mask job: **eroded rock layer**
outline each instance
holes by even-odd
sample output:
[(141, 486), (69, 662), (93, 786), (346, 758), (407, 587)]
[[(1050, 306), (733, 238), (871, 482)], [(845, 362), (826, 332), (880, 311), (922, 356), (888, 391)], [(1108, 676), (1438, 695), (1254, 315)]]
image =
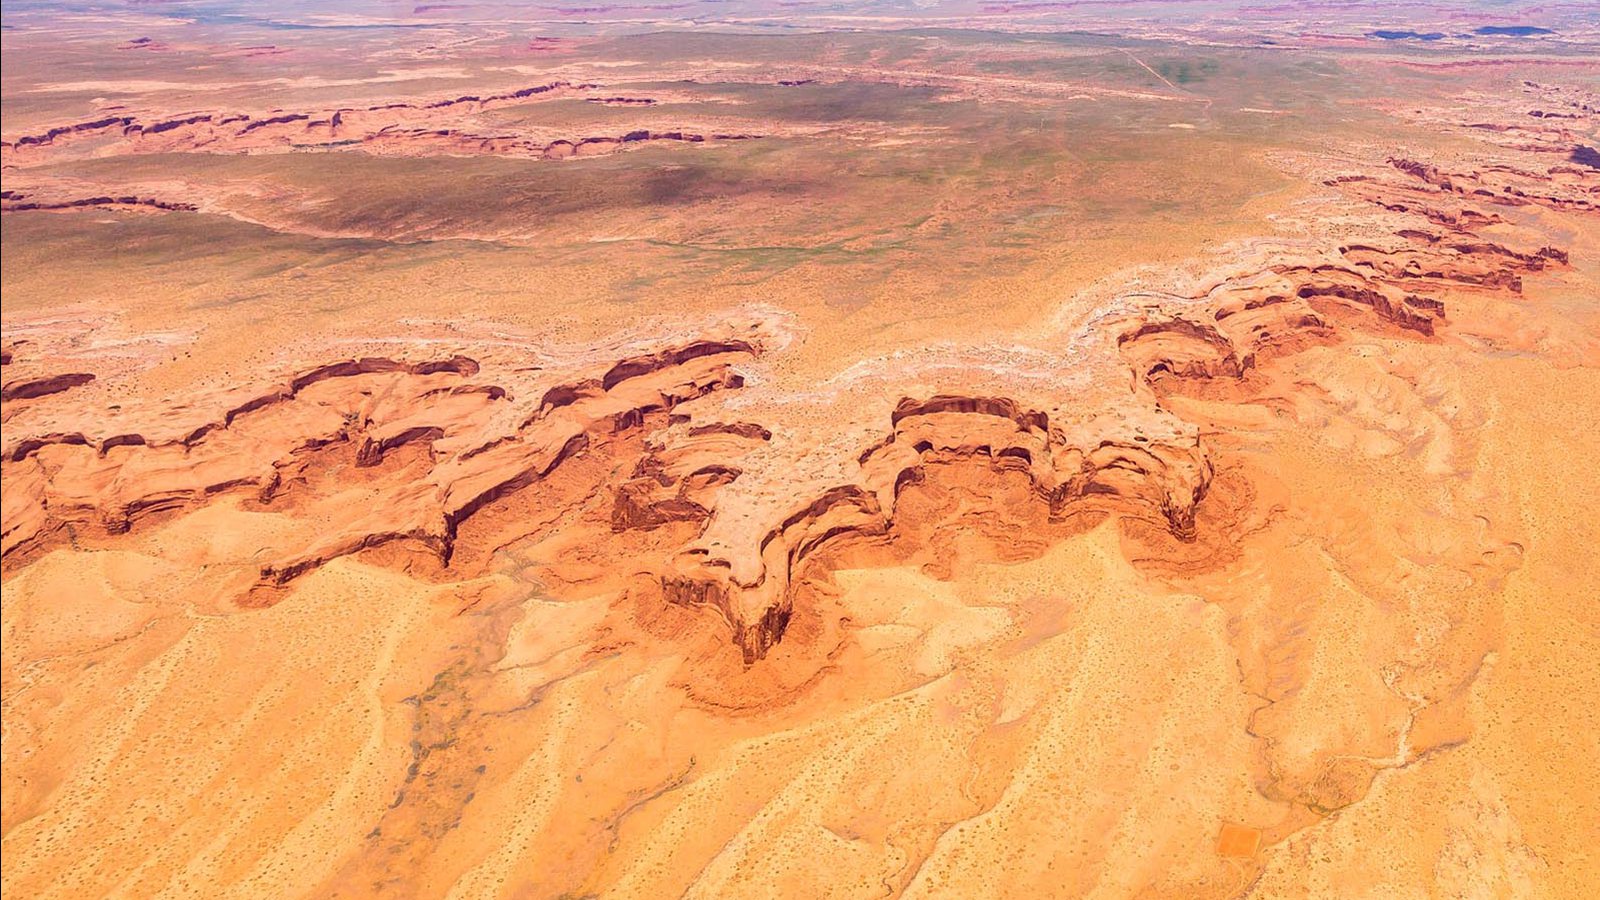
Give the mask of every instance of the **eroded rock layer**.
[[(0, 142), (0, 163), (9, 168), (24, 168), (78, 158), (143, 153), (203, 152), (208, 153), (251, 153), (358, 149), (375, 154), (418, 155), (488, 155), (546, 159), (599, 155), (652, 141), (699, 143), (753, 138), (747, 134), (704, 134), (675, 129), (636, 128), (616, 135), (547, 136), (542, 129), (489, 133), (474, 130), (476, 118), (501, 108), (591, 92), (599, 86), (559, 81), (500, 93), (307, 112), (202, 112), (152, 120), (138, 115), (123, 115), (52, 127), (38, 134), (23, 134)], [(19, 197), (5, 209), (31, 209)]]

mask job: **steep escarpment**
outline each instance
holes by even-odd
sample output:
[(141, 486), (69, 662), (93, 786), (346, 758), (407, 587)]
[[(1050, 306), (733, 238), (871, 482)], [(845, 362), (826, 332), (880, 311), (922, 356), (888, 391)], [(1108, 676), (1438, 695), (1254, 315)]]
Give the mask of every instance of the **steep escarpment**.
[[(6, 382), (0, 389), (0, 399), (14, 401), (33, 399), (61, 392), (94, 381), (95, 375), (91, 373), (66, 373), (35, 378)], [(10, 361), (8, 352), (6, 362)]]
[[(1176, 309), (1141, 321), (1118, 334), (1118, 344), (1124, 356), (1144, 378), (1210, 381), (1241, 378), (1266, 358), (1337, 338), (1336, 320), (1351, 313), (1425, 337), (1434, 336), (1446, 318), (1446, 305), (1441, 297), (1465, 284), (1515, 295), (1521, 289), (1521, 275), (1565, 262), (1565, 253), (1550, 247), (1521, 257), (1495, 245), (1459, 245), (1445, 254), (1402, 247), (1387, 251), (1362, 245), (1339, 248), (1340, 262), (1276, 266), (1258, 273), (1226, 279), (1205, 293), (1197, 309)], [(1439, 237), (1427, 234), (1422, 240), (1437, 242)]]
[[(941, 394), (923, 398), (905, 398), (886, 410), (877, 438), (859, 447), (839, 447), (782, 462), (783, 437), (775, 454), (773, 439), (731, 423), (719, 427), (709, 413), (692, 412), (659, 434), (650, 455), (620, 495), (627, 511), (615, 517), (620, 528), (651, 527), (681, 515), (706, 522), (699, 536), (678, 554), (674, 570), (661, 574), (665, 597), (672, 602), (711, 605), (725, 616), (747, 663), (761, 658), (780, 640), (793, 612), (793, 584), (812, 556), (833, 543), (882, 540), (894, 530), (900, 493), (954, 464), (980, 459), (986, 466), (1022, 473), (1054, 519), (1091, 509), (1157, 520), (1180, 540), (1193, 540), (1196, 505), (1207, 495), (1210, 468), (1198, 438), (1152, 409), (1141, 415), (1132, 408), (1121, 422), (1063, 414), (1053, 422), (1050, 409), (1028, 407), (1009, 397)], [(777, 487), (783, 480), (799, 490), (786, 494)], [(870, 424), (851, 433), (870, 433)]]
[[(674, 351), (617, 363), (605, 377), (550, 388), (539, 403), (535, 385), (515, 382), (511, 388), (476, 381), (480, 364), (463, 356), (415, 363), (371, 356), (326, 364), (290, 377), (281, 386), (231, 391), (180, 414), (164, 416), (156, 429), (116, 430), (72, 429), (40, 410), (38, 430), (8, 429), (4, 460), (8, 478), (27, 483), (29, 501), (9, 504), (4, 536), (7, 559), (62, 533), (122, 534), (155, 515), (195, 506), (230, 492), (246, 492), (264, 505), (287, 493), (300, 505), (334, 510), (351, 497), (296, 491), (330, 448), (349, 447), (354, 468), (367, 471), (368, 508), (324, 531), (308, 546), (290, 547), (260, 568), (265, 583), (280, 584), (339, 556), (397, 540), (416, 541), (448, 563), (456, 526), (485, 505), (548, 475), (597, 433), (611, 434), (638, 425), (646, 415), (719, 388), (738, 385), (731, 363), (756, 351), (751, 343), (702, 341)], [(422, 448), (425, 472), (385, 464), (400, 448)], [(551, 396), (573, 396), (567, 404), (550, 403)]]
[[(1205, 541), (1198, 522), (1215, 476), (1215, 455), (1197, 424), (1174, 414), (1171, 393), (1188, 393), (1249, 409), (1283, 403), (1263, 365), (1365, 334), (1409, 341), (1450, 340), (1448, 310), (1456, 298), (1474, 306), (1520, 303), (1525, 279), (1569, 269), (1569, 253), (1537, 228), (1506, 226), (1491, 208), (1529, 203), (1565, 213), (1588, 211), (1585, 185), (1539, 192), (1492, 179), (1517, 167), (1487, 163), (1480, 171), (1501, 189), (1460, 190), (1433, 169), (1390, 160), (1326, 182), (1350, 200), (1374, 203), (1384, 214), (1364, 220), (1370, 237), (1330, 246), (1277, 250), (1261, 267), (1229, 266), (1186, 297), (1141, 301), (1094, 322), (1067, 354), (1041, 357), (1035, 370), (1091, 368), (1102, 382), (1094, 391), (1026, 388), (1014, 378), (990, 380), (978, 359), (927, 362), (943, 371), (961, 371), (969, 390), (905, 397), (891, 410), (878, 407), (890, 426), (886, 434), (868, 415), (845, 416), (849, 426), (837, 432), (854, 452), (787, 452), (783, 421), (761, 421), (760, 438), (729, 436), (732, 424), (689, 404), (676, 424), (662, 432), (616, 520), (619, 528), (682, 520), (705, 523), (663, 582), (669, 600), (715, 606), (726, 616), (748, 662), (768, 652), (791, 620), (793, 584), (811, 556), (833, 543), (883, 540), (894, 535), (900, 493), (951, 466), (981, 460), (987, 469), (1018, 474), (1053, 520), (1091, 511), (1149, 523), (1178, 542)], [(1131, 368), (1131, 395), (1105, 390), (1116, 366)], [(1205, 559), (1169, 550), (1171, 559)]]
[(1600, 185), (1600, 175), (1574, 166), (1562, 165), (1548, 167), (1542, 172), (1501, 164), (1484, 166), (1481, 170), (1448, 171), (1433, 165), (1405, 158), (1391, 158), (1390, 163), (1395, 169), (1440, 192), (1480, 200), (1494, 205), (1511, 207), (1537, 205), (1558, 209), (1591, 213), (1600, 208), (1594, 197), (1596, 187)]
[(1479, 236), (1478, 231), (1501, 220), (1476, 204), (1495, 202), (1491, 197), (1475, 196), (1445, 211), (1413, 186), (1374, 174), (1332, 178), (1325, 183), (1354, 198), (1374, 203), (1395, 216), (1382, 221), (1392, 232), (1363, 243), (1347, 243), (1323, 254), (1217, 279), (1192, 304), (1149, 313), (1118, 335), (1118, 348), (1139, 374), (1158, 383), (1240, 380), (1266, 358), (1337, 339), (1340, 321), (1386, 324), (1426, 339), (1437, 335), (1447, 321), (1447, 297), (1469, 291), (1513, 301), (1522, 293), (1525, 277), (1570, 266), (1569, 251), (1541, 243), (1538, 233), (1520, 232), (1525, 249)]
[[(657, 131), (638, 129), (614, 136), (607, 135), (557, 139), (544, 141), (507, 135), (485, 135), (449, 129), (422, 130), (416, 129), (386, 129), (359, 139), (359, 146), (368, 152), (410, 155), (489, 155), (554, 160), (604, 155), (618, 150), (656, 142), (695, 144), (750, 140), (760, 135), (737, 133), (716, 133), (706, 134), (676, 130)], [(344, 147), (357, 146), (341, 142), (328, 147)]]
[(173, 117), (144, 118), (136, 115), (122, 115), (53, 127), (37, 134), (25, 134), (0, 142), (0, 150), (10, 154), (41, 148), (58, 149), (61, 143), (82, 137), (112, 138), (133, 141), (149, 136), (187, 134), (197, 141), (196, 128), (203, 125), (210, 129), (225, 128), (237, 137), (283, 125), (301, 124), (307, 128), (324, 127), (334, 129), (358, 123), (370, 115), (396, 122), (408, 114), (438, 114), (465, 109), (480, 111), (512, 103), (519, 103), (594, 89), (594, 85), (557, 81), (513, 91), (476, 96), (462, 96), (431, 101), (401, 102), (309, 112), (275, 111), (261, 116), (242, 112), (198, 113)]
[[(1027, 473), (1039, 497), (1058, 515), (1080, 504), (1158, 519), (1181, 539), (1193, 538), (1195, 505), (1205, 496), (1209, 473), (1197, 440), (1157, 414), (1091, 425), (1000, 397), (936, 396), (853, 410), (869, 431), (881, 408), (877, 438), (860, 446), (838, 444), (805, 454), (789, 428), (726, 418), (717, 396), (745, 385), (740, 368), (760, 358), (761, 339), (708, 337), (627, 357), (562, 380), (461, 356), (420, 361), (361, 356), (289, 375), (279, 386), (241, 387), (158, 418), (159, 423), (78, 423), (67, 409), (29, 408), (8, 427), (3, 463), (9, 490), (4, 529), (6, 564), (15, 566), (63, 540), (107, 541), (167, 515), (234, 495), (264, 510), (285, 510), (328, 523), (310, 540), (276, 547), (258, 566), (262, 587), (279, 587), (337, 558), (396, 543), (423, 551), (441, 566), (451, 565), (463, 523), (537, 483), (555, 477), (566, 462), (635, 429), (651, 436), (619, 480), (595, 486), (610, 497), (612, 530), (619, 533), (685, 522), (700, 525), (698, 537), (635, 565), (657, 579), (669, 601), (709, 605), (722, 612), (748, 663), (761, 658), (781, 637), (790, 613), (790, 582), (817, 550), (835, 540), (885, 534), (892, 525), (897, 494), (941, 462), (977, 457)], [(747, 483), (773, 485), (774, 479), (790, 481), (787, 492), (744, 493)], [(14, 398), (48, 394), (29, 387)]]
[[(91, 156), (156, 153), (210, 153), (235, 154), (355, 150), (384, 155), (504, 156), (535, 159), (561, 159), (600, 155), (653, 142), (698, 144), (751, 139), (759, 135), (733, 131), (693, 129), (651, 124), (598, 134), (563, 134), (551, 126), (509, 125), (486, 116), (496, 110), (532, 102), (586, 94), (600, 88), (595, 84), (558, 81), (507, 92), (311, 111), (205, 112), (166, 117), (123, 115), (60, 126), (0, 142), (0, 159), (6, 166), (21, 169)], [(649, 98), (590, 97), (613, 107), (653, 107)], [(55, 208), (8, 203), (6, 209)]]
[[(854, 408), (837, 434), (858, 441), (824, 449), (789, 432), (782, 420), (734, 421), (690, 403), (651, 442), (650, 452), (620, 490), (612, 519), (615, 530), (652, 529), (674, 522), (693, 523), (700, 535), (677, 555), (674, 570), (660, 577), (667, 600), (714, 607), (725, 617), (748, 663), (770, 652), (792, 617), (795, 580), (815, 554), (844, 542), (882, 542), (894, 533), (900, 492), (968, 461), (1024, 477), (1035, 497), (1055, 520), (1091, 511), (1150, 522), (1179, 542), (1196, 541), (1198, 512), (1210, 492), (1214, 463), (1198, 430), (1165, 411), (1161, 397), (1170, 390), (1194, 390), (1242, 400), (1257, 390), (1246, 383), (1263, 363), (1366, 330), (1422, 340), (1437, 338), (1446, 320), (1445, 296), (1470, 288), (1515, 298), (1524, 275), (1566, 265), (1566, 252), (1546, 246), (1525, 253), (1488, 240), (1463, 240), (1410, 227), (1381, 244), (1347, 245), (1247, 274), (1229, 274), (1187, 302), (1160, 303), (1110, 318), (1089, 336), (1089, 349), (1134, 370), (1134, 392), (1120, 397), (1097, 393), (1089, 409), (1075, 408), (1066, 395), (1006, 393), (935, 393), (876, 408), (887, 431), (845, 394), (832, 399), (836, 411)], [(972, 380), (983, 365), (969, 362), (964, 378)]]
[[(796, 400), (745, 391), (746, 371), (763, 357), (764, 332), (711, 334), (558, 371), (465, 354), (427, 361), (364, 356), (316, 366), (264, 387), (239, 387), (150, 423), (85, 423), (64, 409), (28, 408), (8, 422), (3, 464), (14, 489), (3, 529), (9, 566), (65, 538), (106, 539), (160, 516), (231, 496), (327, 522), (312, 539), (278, 545), (259, 562), (259, 585), (275, 590), (337, 558), (385, 547), (409, 548), (441, 567), (483, 558), (493, 547), (460, 545), (463, 524), (554, 477), (572, 460), (606, 445), (616, 467), (584, 490), (606, 496), (612, 534), (650, 533), (651, 553), (631, 563), (658, 586), (663, 601), (717, 611), (747, 665), (761, 659), (782, 639), (794, 612), (797, 581), (838, 546), (888, 541), (896, 532), (899, 500), (906, 488), (958, 474), (969, 464), (1020, 479), (1051, 522), (1096, 515), (1143, 522), (1180, 544), (1206, 541), (1200, 511), (1210, 493), (1215, 466), (1200, 429), (1167, 410), (1163, 397), (1174, 391), (1241, 397), (1262, 364), (1366, 330), (1428, 340), (1440, 337), (1450, 293), (1468, 290), (1516, 298), (1524, 277), (1568, 265), (1567, 252), (1544, 244), (1526, 250), (1458, 228), (1441, 231), (1424, 220), (1375, 239), (1286, 256), (1261, 269), (1228, 272), (1190, 296), (1114, 311), (1059, 352), (1033, 361), (1038, 376), (1075, 366), (1097, 374), (1093, 389), (1016, 382), (967, 349)], [(7, 398), (39, 397), (78, 382), (20, 380)], [(946, 373), (929, 387), (903, 392), (925, 365)], [(1335, 181), (1364, 199), (1374, 180)]]
[(163, 211), (194, 211), (199, 208), (195, 203), (134, 195), (106, 195), (57, 199), (35, 198), (32, 194), (8, 190), (0, 193), (0, 212), (18, 212), (38, 210), (65, 210), (95, 207), (128, 208), (146, 208)]

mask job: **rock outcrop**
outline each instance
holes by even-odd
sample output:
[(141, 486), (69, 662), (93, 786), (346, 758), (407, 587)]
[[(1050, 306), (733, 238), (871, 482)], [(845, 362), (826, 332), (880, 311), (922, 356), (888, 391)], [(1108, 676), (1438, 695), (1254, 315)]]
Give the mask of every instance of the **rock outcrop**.
[[(747, 664), (761, 659), (781, 639), (792, 616), (796, 583), (823, 549), (891, 536), (902, 491), (972, 464), (1021, 478), (1053, 521), (1093, 512), (1144, 521), (1181, 543), (1199, 540), (1199, 510), (1209, 494), (1214, 468), (1199, 432), (1162, 409), (1165, 393), (1244, 382), (1268, 359), (1338, 340), (1348, 328), (1391, 328), (1424, 340), (1437, 335), (1446, 315), (1440, 292), (1470, 288), (1515, 295), (1525, 274), (1567, 264), (1560, 249), (1515, 250), (1492, 241), (1412, 227), (1390, 241), (1343, 245), (1322, 255), (1221, 279), (1186, 303), (1161, 303), (1111, 316), (1089, 336), (1088, 350), (1132, 371), (1133, 392), (1120, 395), (1102, 386), (1092, 397), (984, 378), (981, 364), (953, 366), (964, 374), (945, 389), (888, 401), (882, 384), (819, 397), (807, 412), (832, 422), (833, 438), (819, 446), (791, 407), (764, 417), (759, 393), (753, 406), (729, 406), (713, 397), (741, 391), (767, 345), (763, 331), (715, 333), (556, 373), (459, 356), (431, 360), (361, 357), (319, 365), (262, 388), (242, 388), (151, 422), (99, 428), (42, 407), (9, 417), (3, 464), (8, 485), (3, 551), (9, 564), (66, 535), (121, 534), (151, 518), (233, 494), (271, 509), (284, 502), (330, 523), (308, 544), (279, 547), (259, 567), (261, 586), (279, 587), (335, 558), (391, 545), (413, 548), (445, 567), (457, 559), (462, 524), (531, 486), (559, 477), (564, 464), (598, 446), (628, 441), (617, 472), (591, 488), (609, 494), (612, 532), (662, 532), (658, 558), (636, 560), (669, 602), (710, 607), (721, 613)], [(45, 396), (94, 379), (88, 373), (8, 381), (8, 404)], [(345, 479), (325, 475), (348, 465)]]

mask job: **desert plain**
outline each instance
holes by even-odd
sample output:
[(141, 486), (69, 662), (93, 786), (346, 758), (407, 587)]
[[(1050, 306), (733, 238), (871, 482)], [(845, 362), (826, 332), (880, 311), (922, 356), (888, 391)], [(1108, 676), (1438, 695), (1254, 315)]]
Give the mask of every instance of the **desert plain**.
[(563, 7), (481, 2), (29, 2), (7, 4), (0, 38), (3, 435), (0, 439), (4, 890), (7, 897), (1092, 897), (1585, 898), (1600, 892), (1600, 468), (1600, 15), (1585, 4), (1020, 0), (684, 0)]

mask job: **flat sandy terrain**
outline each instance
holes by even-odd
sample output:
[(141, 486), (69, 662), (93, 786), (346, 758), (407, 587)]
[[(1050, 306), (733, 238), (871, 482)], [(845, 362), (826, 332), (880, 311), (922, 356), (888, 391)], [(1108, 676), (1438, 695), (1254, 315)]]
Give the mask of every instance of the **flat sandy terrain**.
[(21, 897), (1087, 897), (1588, 898), (1600, 887), (1600, 523), (1600, 17), (1580, 5), (1028, 2), (683, 2), (560, 6), (186, 3), (8, 3), (0, 39), (3, 405), (0, 409), (4, 893)]

